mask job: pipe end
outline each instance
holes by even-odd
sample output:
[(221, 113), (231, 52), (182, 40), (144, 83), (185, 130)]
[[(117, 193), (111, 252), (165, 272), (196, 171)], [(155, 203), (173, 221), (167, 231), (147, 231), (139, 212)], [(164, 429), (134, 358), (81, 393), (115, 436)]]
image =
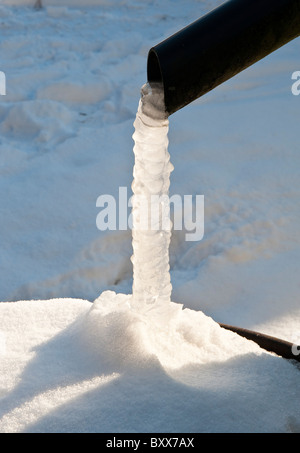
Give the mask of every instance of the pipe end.
[(163, 84), (163, 78), (158, 56), (154, 48), (151, 48), (148, 54), (147, 67), (147, 76), (148, 82), (151, 87), (151, 84)]

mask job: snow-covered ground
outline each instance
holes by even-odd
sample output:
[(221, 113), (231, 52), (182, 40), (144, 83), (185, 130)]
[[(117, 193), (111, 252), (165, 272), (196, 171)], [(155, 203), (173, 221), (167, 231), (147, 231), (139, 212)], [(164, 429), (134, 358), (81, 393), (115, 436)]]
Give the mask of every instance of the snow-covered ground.
[(149, 48), (218, 5), (222, 1), (170, 0), (75, 0), (43, 0), (43, 10), (33, 9), (35, 0), (3, 0), (0, 7), (0, 70), (6, 74), (6, 95), (0, 97), (0, 279), (0, 432), (295, 432), (300, 431), (299, 369), (295, 364), (261, 350), (256, 345), (218, 327), (217, 321), (258, 330), (294, 342), (300, 342), (299, 267), (300, 250), (298, 228), (300, 219), (299, 144), (299, 119), (300, 97), (291, 93), (293, 71), (300, 71), (299, 39), (292, 42), (205, 96), (170, 117), (169, 150), (174, 168), (171, 177), (171, 194), (200, 194), (205, 196), (205, 234), (200, 242), (185, 242), (185, 232), (174, 231), (170, 249), (172, 301), (185, 307), (165, 328), (128, 310), (127, 303), (132, 284), (131, 231), (98, 231), (96, 199), (103, 194), (118, 195), (119, 187), (127, 187), (130, 196), (134, 161), (132, 133), (141, 87), (146, 82), (146, 62)]

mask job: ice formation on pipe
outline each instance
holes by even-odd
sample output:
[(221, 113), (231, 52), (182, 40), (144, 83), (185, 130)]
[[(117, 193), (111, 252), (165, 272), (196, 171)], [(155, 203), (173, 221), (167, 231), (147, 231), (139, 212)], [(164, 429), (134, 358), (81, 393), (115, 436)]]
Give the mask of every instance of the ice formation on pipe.
[(142, 87), (140, 100), (134, 125), (135, 129), (133, 136), (135, 143), (134, 148), (135, 160), (132, 189), (134, 194), (132, 198), (132, 209), (133, 283), (132, 306), (139, 311), (144, 313), (154, 309), (159, 312), (167, 308), (171, 300), (171, 293), (172, 289), (169, 268), (169, 247), (171, 235), (171, 225), (169, 213), (169, 196), (170, 174), (173, 169), (168, 151), (168, 136), (169, 122), (165, 110), (163, 92), (159, 86), (155, 87), (146, 84)]

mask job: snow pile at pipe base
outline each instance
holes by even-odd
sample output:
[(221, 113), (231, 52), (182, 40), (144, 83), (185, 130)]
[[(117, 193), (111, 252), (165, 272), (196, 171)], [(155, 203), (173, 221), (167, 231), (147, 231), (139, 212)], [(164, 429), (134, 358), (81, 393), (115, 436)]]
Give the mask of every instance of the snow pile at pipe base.
[(94, 303), (76, 299), (34, 300), (0, 304), (0, 330), (3, 341), (0, 370), (0, 432), (41, 432), (58, 433), (101, 432), (105, 433), (130, 432), (152, 433), (169, 432), (292, 432), (299, 430), (300, 410), (297, 396), (300, 390), (299, 370), (288, 361), (261, 350), (257, 345), (221, 328), (213, 320), (202, 313), (186, 309), (175, 303), (170, 304), (174, 311), (170, 325), (164, 327), (151, 317), (145, 318), (130, 307), (131, 295), (104, 292)]
[(187, 309), (182, 309), (182, 305), (172, 302), (165, 309), (162, 320), (156, 310), (147, 312), (147, 316), (132, 307), (132, 295), (118, 294), (112, 291), (105, 291), (95, 301), (83, 320), (77, 325), (78, 336), (84, 340), (85, 348), (96, 356), (98, 355), (102, 362), (116, 368), (131, 368), (142, 367), (149, 362), (155, 362), (166, 370), (177, 369), (190, 364), (203, 364), (211, 362), (223, 362), (241, 354), (249, 353), (260, 354), (264, 352), (257, 345), (242, 338), (236, 334), (223, 329), (211, 318), (202, 313)]

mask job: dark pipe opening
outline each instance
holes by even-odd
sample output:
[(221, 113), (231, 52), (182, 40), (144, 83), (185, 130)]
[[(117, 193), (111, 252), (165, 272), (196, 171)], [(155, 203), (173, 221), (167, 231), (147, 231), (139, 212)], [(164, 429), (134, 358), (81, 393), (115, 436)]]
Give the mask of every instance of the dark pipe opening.
[(151, 83), (163, 83), (163, 81), (162, 74), (158, 57), (154, 49), (151, 49), (149, 52), (147, 66), (148, 66), (147, 70), (148, 74), (148, 78), (149, 82), (151, 79)]

